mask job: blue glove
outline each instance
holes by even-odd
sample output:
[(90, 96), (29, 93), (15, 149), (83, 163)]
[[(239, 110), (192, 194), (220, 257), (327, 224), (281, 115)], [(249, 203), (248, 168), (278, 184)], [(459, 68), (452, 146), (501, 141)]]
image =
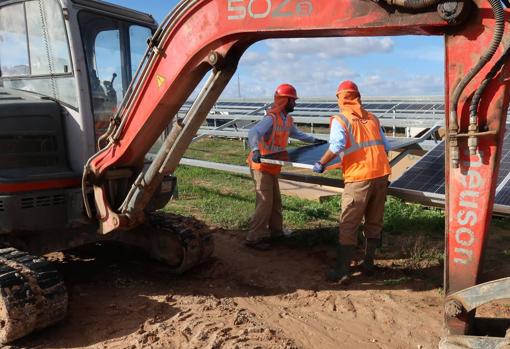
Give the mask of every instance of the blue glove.
[(252, 161), (255, 163), (259, 163), (260, 165), (261, 161), (261, 155), (259, 150), (254, 150), (252, 156)]
[(318, 173), (323, 173), (325, 169), (323, 165), (319, 162), (316, 162), (313, 167), (313, 172)]
[(313, 143), (314, 144), (319, 145), (328, 143), (328, 141), (316, 138), (315, 139)]

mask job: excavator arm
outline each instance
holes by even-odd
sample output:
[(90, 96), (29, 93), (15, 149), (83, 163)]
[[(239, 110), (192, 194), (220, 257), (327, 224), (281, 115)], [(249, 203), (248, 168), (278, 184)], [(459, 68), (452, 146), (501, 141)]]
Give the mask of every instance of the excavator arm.
[[(150, 41), (146, 55), (103, 141), (106, 145), (88, 161), (84, 173), (84, 187), (92, 187), (102, 234), (119, 229), (130, 229), (144, 220), (144, 210), (165, 175), (173, 172), (204, 119), (232, 76), (244, 51), (255, 42), (271, 38), (351, 36), (440, 35), (445, 36), (445, 82), (447, 139), (446, 172), (447, 177), (445, 291), (449, 295), (477, 284), (493, 203), (509, 98), (506, 58), (509, 38), (504, 35), (508, 26), (508, 18), (499, 0), (451, 1), (425, 0), (388, 0), (377, 2), (361, 0), (184, 0), (167, 17)], [(145, 155), (205, 75), (213, 70), (185, 118), (177, 121), (148, 170), (143, 167)], [(449, 334), (470, 334), (474, 311), (466, 309), (459, 302), (457, 311), (447, 312), (447, 329)]]

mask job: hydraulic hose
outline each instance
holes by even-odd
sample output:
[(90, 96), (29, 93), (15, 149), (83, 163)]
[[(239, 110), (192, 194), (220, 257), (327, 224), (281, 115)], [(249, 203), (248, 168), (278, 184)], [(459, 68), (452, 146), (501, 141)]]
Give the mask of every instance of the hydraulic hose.
[(437, 4), (442, 0), (384, 0), (390, 5), (397, 6), (406, 8), (407, 9), (414, 9), (414, 10), (427, 8)]
[(500, 70), (504, 63), (505, 64), (510, 56), (510, 46), (506, 48), (506, 49), (502, 56), (498, 60), (491, 69), (482, 82), (478, 88), (473, 96), (470, 106), (470, 119), (474, 117), (475, 119), (477, 116), (477, 112), (480, 99), (483, 92), (488, 84), (496, 75)]
[[(467, 85), (472, 79), (492, 57), (496, 51), (502, 39), (504, 28), (504, 12), (500, 0), (489, 0), (493, 10), (495, 19), (496, 21), (494, 33), (491, 44), (486, 52), (482, 55), (477, 63), (459, 83), (456, 87), (453, 93), (450, 105), (450, 113), (455, 112), (455, 115), (460, 96)], [(450, 123), (456, 125), (457, 130), (458, 128), (457, 118), (456, 120), (450, 120)]]
[(458, 167), (459, 155), (456, 136), (459, 129), (457, 118), (457, 107), (460, 96), (468, 84), (488, 62), (494, 55), (502, 39), (504, 28), (504, 11), (502, 6), (500, 0), (488, 0), (493, 10), (495, 21), (495, 27), (493, 37), (490, 45), (486, 52), (482, 55), (477, 63), (458, 84), (453, 92), (450, 104), (449, 130), (452, 137), (451, 140), (452, 152), (451, 157), (454, 169)]

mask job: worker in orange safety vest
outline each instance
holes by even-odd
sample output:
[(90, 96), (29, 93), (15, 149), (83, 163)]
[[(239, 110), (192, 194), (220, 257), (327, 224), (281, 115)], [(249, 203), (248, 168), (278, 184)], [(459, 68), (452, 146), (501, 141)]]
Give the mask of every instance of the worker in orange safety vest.
[(363, 273), (372, 274), (374, 269), (374, 256), (376, 248), (380, 242), (389, 174), (391, 170), (387, 155), (390, 148), (378, 118), (363, 108), (361, 104), (361, 98), (357, 85), (351, 81), (343, 81), (337, 89), (337, 95), (340, 114), (332, 116), (330, 123), (330, 134), (329, 147), (318, 162), (314, 164), (313, 172), (322, 173), (329, 162), (339, 155), (345, 184), (344, 190), (342, 195), (338, 255), (335, 267), (326, 274), (328, 280), (347, 284), (351, 279), (350, 265), (355, 253), (357, 242), (357, 229), (364, 220), (363, 232), (365, 237), (365, 257), (361, 265)]
[(327, 143), (321, 140), (302, 132), (294, 125), (293, 120), (289, 113), (293, 111), (298, 98), (295, 88), (289, 84), (282, 84), (275, 90), (273, 106), (267, 111), (267, 115), (254, 127), (250, 129), (248, 136), (248, 142), (252, 150), (247, 159), (252, 177), (255, 183), (256, 199), (256, 206), (255, 211), (250, 221), (248, 233), (246, 237), (245, 245), (258, 250), (267, 250), (271, 247), (268, 242), (272, 239), (283, 236), (283, 227), (282, 204), (278, 180), (278, 176), (281, 171), (281, 165), (262, 163), (260, 158), (266, 155), (285, 151), (287, 146), (289, 137), (310, 143)]

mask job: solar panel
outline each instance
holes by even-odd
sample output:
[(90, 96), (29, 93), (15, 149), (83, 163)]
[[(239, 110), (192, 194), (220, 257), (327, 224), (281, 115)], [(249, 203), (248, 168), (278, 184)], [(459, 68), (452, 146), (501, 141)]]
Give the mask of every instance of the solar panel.
[[(390, 188), (395, 189), (401, 189), (418, 193), (428, 193), (437, 194), (444, 197), (445, 191), (445, 176), (444, 172), (445, 152), (445, 143), (441, 142), (424, 156), (419, 161), (396, 180), (392, 182)], [(503, 153), (500, 162), (500, 169), (498, 174), (495, 204), (505, 206), (510, 206), (510, 133), (507, 133), (504, 138), (503, 147)]]
[[(328, 144), (322, 144), (320, 145), (310, 145), (297, 148), (289, 148), (288, 151), (271, 154), (263, 157), (262, 162), (284, 165), (288, 165), (296, 167), (307, 168), (311, 169), (315, 163), (320, 159), (329, 146)], [(399, 138), (387, 137), (390, 144), (390, 150), (394, 150), (399, 149), (418, 143), (421, 139), (413, 138)], [(338, 156), (327, 166), (331, 166), (339, 162)]]
[(423, 192), (428, 192), (444, 194), (445, 193), (444, 172), (444, 142), (441, 142), (424, 156), (413, 166), (400, 177), (392, 183), (391, 187), (395, 187)]
[(510, 206), (510, 184), (509, 186), (508, 184), (504, 187), (497, 193), (495, 202), (500, 205), (506, 206)]

